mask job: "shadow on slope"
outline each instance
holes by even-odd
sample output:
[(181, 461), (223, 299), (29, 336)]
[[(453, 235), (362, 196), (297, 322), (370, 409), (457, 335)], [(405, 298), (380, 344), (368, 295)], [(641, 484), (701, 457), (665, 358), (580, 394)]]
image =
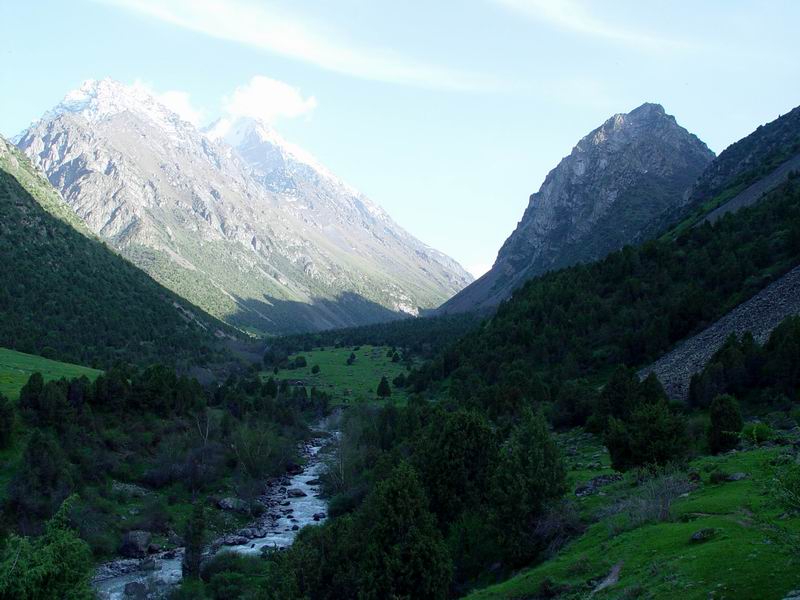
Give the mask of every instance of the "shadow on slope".
[[(316, 298), (310, 303), (280, 299), (264, 295), (263, 300), (235, 297), (239, 310), (229, 317), (230, 322), (234, 323), (257, 334), (280, 335), (296, 334), (331, 329), (367, 325), (408, 318), (407, 314), (389, 309), (356, 293), (346, 292), (333, 299)], [(273, 325), (269, 331), (263, 331), (263, 322), (261, 318), (255, 319), (256, 314)]]

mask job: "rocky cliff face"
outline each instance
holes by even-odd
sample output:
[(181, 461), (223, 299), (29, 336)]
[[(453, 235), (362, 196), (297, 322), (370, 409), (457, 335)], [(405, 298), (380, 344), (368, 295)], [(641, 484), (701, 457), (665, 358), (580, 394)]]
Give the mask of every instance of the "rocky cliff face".
[(660, 105), (647, 103), (627, 114), (615, 115), (582, 139), (546, 178), (539, 191), (531, 196), (528, 207), (516, 229), (503, 245), (491, 270), (441, 307), (440, 312), (458, 312), (496, 305), (526, 280), (549, 271), (601, 258), (627, 244), (643, 241), (667, 224), (665, 219), (672, 209), (688, 202), (688, 189), (715, 156), (704, 143), (680, 126)]
[(389, 218), (382, 210), (262, 124), (252, 122), (220, 123), (205, 134), (181, 119), (143, 89), (107, 80), (87, 82), (20, 136), (17, 144), (45, 174), (87, 225), (160, 282), (211, 313), (238, 325), (271, 334), (374, 322), (436, 306), (472, 280), (458, 264), (412, 237)]

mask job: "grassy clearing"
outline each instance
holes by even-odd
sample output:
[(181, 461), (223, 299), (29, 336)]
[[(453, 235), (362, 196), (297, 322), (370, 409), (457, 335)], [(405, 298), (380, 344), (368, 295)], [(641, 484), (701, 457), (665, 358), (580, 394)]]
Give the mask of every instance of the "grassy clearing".
[(90, 380), (94, 380), (101, 372), (101, 371), (77, 365), (60, 362), (3, 348), (0, 348), (0, 392), (13, 400), (18, 397), (19, 391), (27, 382), (31, 374), (39, 371), (46, 381), (63, 378), (74, 378), (86, 375)]
[[(399, 375), (407, 372), (405, 366), (398, 362), (393, 362), (388, 355), (390, 347), (361, 346), (341, 348), (328, 347), (307, 352), (302, 352), (290, 357), (291, 362), (298, 356), (304, 356), (308, 366), (294, 369), (282, 369), (277, 375), (282, 379), (301, 382), (308, 388), (315, 387), (331, 395), (334, 404), (346, 405), (364, 402), (378, 402), (376, 390), (382, 376), (386, 376), (390, 382)], [(405, 390), (391, 386), (391, 399), (401, 404), (407, 399)], [(351, 352), (357, 356), (353, 365), (346, 365)], [(315, 374), (311, 371), (315, 365), (320, 367), (319, 373)], [(271, 372), (266, 372), (264, 376), (270, 376)]]
[[(705, 599), (782, 599), (788, 591), (800, 587), (800, 571), (797, 567), (800, 545), (786, 538), (800, 535), (800, 516), (787, 514), (777, 503), (770, 490), (775, 470), (771, 463), (776, 456), (788, 450), (769, 448), (701, 458), (691, 463), (690, 470), (700, 474), (701, 481), (696, 488), (674, 502), (672, 518), (666, 522), (652, 521), (640, 526), (618, 527), (620, 515), (597, 518), (598, 514), (635, 493), (636, 488), (628, 478), (602, 488), (602, 493), (575, 499), (580, 515), (593, 522), (583, 534), (550, 559), (501, 583), (472, 593), (468, 598), (475, 600), (556, 597), (566, 599), (586, 598), (617, 564), (622, 564), (618, 583), (594, 594), (592, 598)], [(588, 437), (561, 438), (570, 468), (570, 483), (583, 482), (596, 475), (608, 473), (607, 458), (599, 444)], [(749, 474), (741, 481), (711, 482), (710, 475), (714, 471)], [(691, 542), (692, 534), (705, 529), (714, 530), (711, 538), (704, 542)]]

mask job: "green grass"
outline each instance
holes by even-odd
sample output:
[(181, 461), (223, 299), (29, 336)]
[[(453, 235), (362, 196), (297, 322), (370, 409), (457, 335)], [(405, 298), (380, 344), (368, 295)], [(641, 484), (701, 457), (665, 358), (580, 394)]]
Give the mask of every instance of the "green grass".
[[(699, 487), (673, 504), (673, 520), (666, 522), (652, 522), (620, 533), (611, 527), (611, 518), (595, 518), (584, 534), (566, 546), (554, 557), (503, 582), (475, 592), (467, 597), (474, 600), (536, 598), (540, 596), (546, 581), (565, 588), (560, 598), (586, 598), (614, 565), (622, 563), (619, 582), (591, 597), (596, 598), (709, 599), (782, 599), (789, 590), (800, 588), (800, 571), (797, 567), (800, 545), (787, 543), (785, 537), (773, 533), (776, 525), (792, 535), (800, 535), (800, 517), (787, 514), (775, 501), (770, 491), (774, 470), (770, 463), (780, 449), (758, 449), (717, 457), (704, 457), (693, 462), (690, 467), (701, 474), (702, 482)], [(565, 444), (579, 451), (569, 457), (571, 484), (607, 470), (606, 458), (598, 443), (594, 447), (585, 438)], [(575, 500), (580, 514), (584, 517), (598, 514), (598, 510), (615, 502), (636, 488), (624, 480), (603, 488), (604, 494)], [(728, 473), (744, 472), (750, 475), (744, 481), (710, 484), (709, 474), (714, 468)], [(715, 529), (715, 537), (703, 543), (690, 542), (692, 534), (704, 528)], [(585, 472), (586, 460), (599, 461), (602, 467), (594, 473)]]
[[(393, 363), (387, 355), (389, 347), (362, 346), (356, 351), (352, 347), (315, 349), (310, 352), (301, 352), (289, 358), (293, 361), (297, 355), (305, 356), (307, 367), (292, 369), (282, 369), (277, 377), (294, 381), (302, 381), (307, 388), (316, 387), (332, 396), (333, 404), (344, 405), (378, 401), (376, 391), (382, 376), (386, 375), (390, 382), (401, 373), (407, 373), (406, 368), (400, 363)], [(391, 399), (401, 404), (407, 399), (406, 391), (392, 386)], [(345, 364), (352, 351), (356, 356), (356, 361), (351, 365)], [(318, 374), (312, 374), (313, 365), (317, 365), (321, 368)], [(272, 372), (265, 372), (265, 376), (269, 376)]]
[(3, 348), (0, 348), (0, 392), (13, 400), (18, 397), (19, 391), (27, 382), (31, 374), (39, 371), (46, 381), (63, 378), (74, 378), (86, 375), (90, 380), (94, 380), (101, 372), (101, 371), (78, 365), (64, 363)]

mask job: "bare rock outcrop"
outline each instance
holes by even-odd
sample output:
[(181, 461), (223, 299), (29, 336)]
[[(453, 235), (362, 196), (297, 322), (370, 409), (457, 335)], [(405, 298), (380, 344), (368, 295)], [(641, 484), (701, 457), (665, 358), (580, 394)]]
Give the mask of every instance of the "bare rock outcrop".
[(682, 127), (657, 104), (646, 103), (627, 114), (617, 114), (579, 141), (572, 151), (547, 176), (539, 191), (531, 196), (528, 206), (517, 227), (501, 248), (492, 269), (439, 308), (439, 313), (456, 313), (496, 306), (527, 280), (549, 271), (599, 259), (627, 244), (642, 242), (651, 237), (669, 224), (668, 217), (687, 202), (692, 184), (714, 158), (714, 154), (702, 141)]

